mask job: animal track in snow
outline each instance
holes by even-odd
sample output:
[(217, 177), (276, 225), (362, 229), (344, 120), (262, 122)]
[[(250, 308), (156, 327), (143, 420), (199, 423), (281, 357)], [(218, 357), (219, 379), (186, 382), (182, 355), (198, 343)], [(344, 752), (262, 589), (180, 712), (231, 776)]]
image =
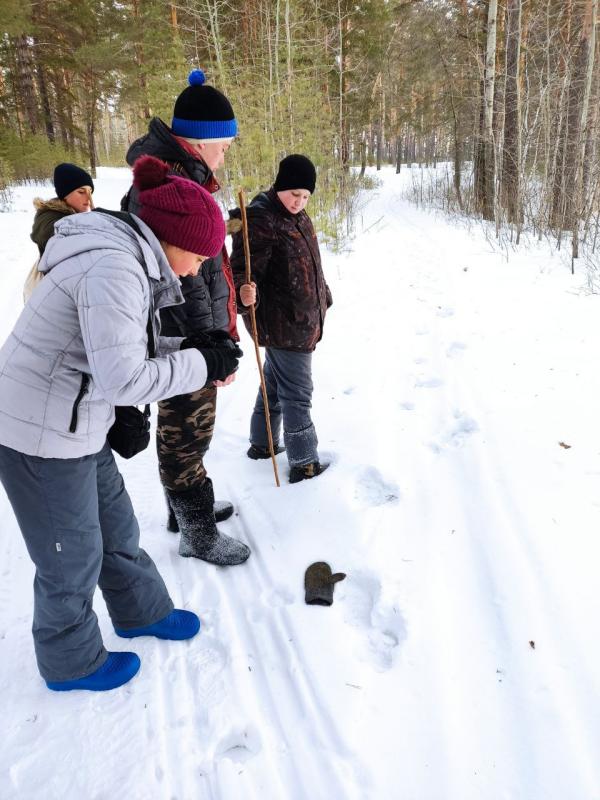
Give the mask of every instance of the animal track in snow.
[(397, 502), (400, 496), (399, 487), (394, 483), (390, 483), (386, 482), (380, 472), (374, 467), (367, 467), (360, 473), (355, 490), (355, 498), (361, 506), (366, 508), (381, 506), (388, 503)]
[(438, 312), (437, 310), (436, 314), (438, 317), (447, 318), (453, 316), (454, 316), (454, 311), (452, 308), (446, 307), (438, 307)]
[(415, 404), (412, 402), (408, 401), (404, 401), (399, 403), (399, 408), (402, 410), (407, 411), (411, 411), (415, 409)]
[(276, 586), (262, 592), (260, 602), (255, 603), (250, 606), (247, 611), (247, 617), (250, 623), (260, 623), (266, 620), (270, 615), (272, 609), (277, 609), (282, 608), (293, 603), (295, 599), (293, 594), (284, 587), (280, 586)]
[(467, 349), (467, 345), (462, 342), (456, 341), (451, 343), (447, 349), (446, 354), (448, 358), (454, 358), (460, 355)]
[(433, 451), (438, 453), (447, 448), (460, 448), (471, 435), (479, 430), (477, 422), (463, 412), (456, 410), (454, 413), (454, 420), (441, 435), (439, 438), (431, 442), (430, 446)]
[(268, 592), (264, 600), (270, 607), (279, 608), (294, 603), (294, 595), (283, 586), (277, 586)]
[(216, 758), (226, 758), (238, 763), (244, 763), (258, 754), (262, 748), (260, 737), (257, 731), (254, 728), (250, 727), (240, 731), (234, 731), (224, 737), (219, 743), (216, 748), (215, 753)]
[(415, 381), (415, 388), (437, 388), (441, 387), (444, 383), (444, 381), (438, 378), (434, 377), (428, 378), (420, 378)]
[(406, 624), (397, 604), (385, 605), (381, 599), (381, 585), (377, 576), (364, 572), (352, 572), (340, 586), (339, 599), (344, 605), (344, 618), (347, 623), (366, 632), (368, 657), (377, 671), (386, 671), (393, 666), (398, 647), (406, 637)]

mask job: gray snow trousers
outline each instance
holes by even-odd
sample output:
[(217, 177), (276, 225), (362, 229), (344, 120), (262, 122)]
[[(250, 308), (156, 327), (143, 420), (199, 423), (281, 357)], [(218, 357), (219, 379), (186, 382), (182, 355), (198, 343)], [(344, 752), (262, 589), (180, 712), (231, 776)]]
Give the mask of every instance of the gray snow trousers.
[(167, 616), (174, 607), (168, 592), (152, 560), (139, 546), (139, 527), (127, 492), (108, 443), (98, 454), (72, 459), (43, 458), (26, 455), (0, 445), (0, 478), (12, 506), (31, 558), (35, 565), (33, 635), (39, 671), (47, 681), (62, 681), (89, 675), (102, 665), (107, 657), (92, 602), (96, 586), (100, 586), (114, 627), (133, 628), (151, 624)]
[[(264, 374), (270, 413), (270, 420), (274, 443), (278, 442), (283, 420), (284, 441), (289, 464), (293, 466), (301, 466), (318, 460), (317, 448), (318, 442), (316, 431), (311, 416), (313, 384), (312, 379), (312, 353), (299, 352), (266, 347), (265, 352)], [(261, 390), (259, 389), (250, 423), (250, 443), (262, 447), (268, 447), (265, 410)]]

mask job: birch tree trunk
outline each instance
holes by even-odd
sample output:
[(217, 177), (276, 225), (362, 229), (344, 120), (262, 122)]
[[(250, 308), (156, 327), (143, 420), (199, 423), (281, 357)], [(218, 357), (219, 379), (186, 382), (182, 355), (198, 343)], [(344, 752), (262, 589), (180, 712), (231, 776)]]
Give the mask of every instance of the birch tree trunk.
[(497, 0), (489, 0), (487, 21), (486, 50), (484, 82), (484, 192), (482, 212), (484, 219), (494, 220), (495, 179), (494, 119), (493, 114), (495, 77), (496, 49)]
[(574, 269), (574, 261), (579, 255), (579, 228), (585, 205), (585, 198), (583, 194), (583, 179), (587, 134), (588, 114), (596, 51), (595, 41), (598, 4), (598, 0), (586, 0), (577, 64), (581, 71), (582, 78), (580, 116), (578, 121), (577, 144), (575, 155), (575, 169), (572, 214), (572, 228), (573, 232), (572, 251), (572, 269)]
[(504, 139), (501, 186), (500, 196), (502, 204), (506, 212), (507, 220), (520, 226), (522, 222), (520, 177), (521, 173), (521, 80), (520, 76), (521, 56), (521, 24), (522, 0), (508, 0), (507, 13), (506, 68)]

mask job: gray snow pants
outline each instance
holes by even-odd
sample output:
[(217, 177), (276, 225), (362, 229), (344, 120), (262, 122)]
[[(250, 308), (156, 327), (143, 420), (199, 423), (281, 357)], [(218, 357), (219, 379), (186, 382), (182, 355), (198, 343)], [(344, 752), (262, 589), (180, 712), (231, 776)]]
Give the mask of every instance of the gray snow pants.
[(109, 445), (105, 445), (99, 453), (74, 459), (43, 458), (26, 455), (0, 445), (0, 478), (12, 506), (31, 558), (35, 565), (33, 636), (38, 665), (42, 677), (49, 681), (61, 681), (89, 675), (102, 665), (107, 657), (92, 602), (96, 586), (100, 586), (114, 627), (132, 628), (151, 624), (167, 616), (174, 608), (168, 592), (152, 560), (139, 546), (139, 527), (129, 498)]
[[(311, 368), (312, 362), (312, 353), (308, 353), (270, 348), (265, 348), (264, 374), (269, 405), (270, 420), (274, 443), (278, 442), (283, 421), (284, 440), (287, 456), (290, 466), (301, 466), (318, 460), (317, 448), (318, 441), (311, 415), (313, 385)], [(262, 447), (268, 447), (265, 410), (261, 390), (259, 389), (250, 423), (250, 443)]]

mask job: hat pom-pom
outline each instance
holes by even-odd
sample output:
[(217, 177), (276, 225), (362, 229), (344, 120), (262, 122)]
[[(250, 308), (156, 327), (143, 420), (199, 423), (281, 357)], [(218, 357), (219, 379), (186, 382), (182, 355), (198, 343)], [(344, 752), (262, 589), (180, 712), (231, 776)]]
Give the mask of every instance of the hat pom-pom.
[(141, 191), (155, 188), (165, 183), (170, 167), (162, 161), (152, 156), (146, 155), (136, 159), (133, 168), (133, 182), (135, 187)]
[(190, 86), (200, 86), (205, 83), (206, 79), (204, 72), (200, 69), (196, 69), (189, 73), (188, 80)]

